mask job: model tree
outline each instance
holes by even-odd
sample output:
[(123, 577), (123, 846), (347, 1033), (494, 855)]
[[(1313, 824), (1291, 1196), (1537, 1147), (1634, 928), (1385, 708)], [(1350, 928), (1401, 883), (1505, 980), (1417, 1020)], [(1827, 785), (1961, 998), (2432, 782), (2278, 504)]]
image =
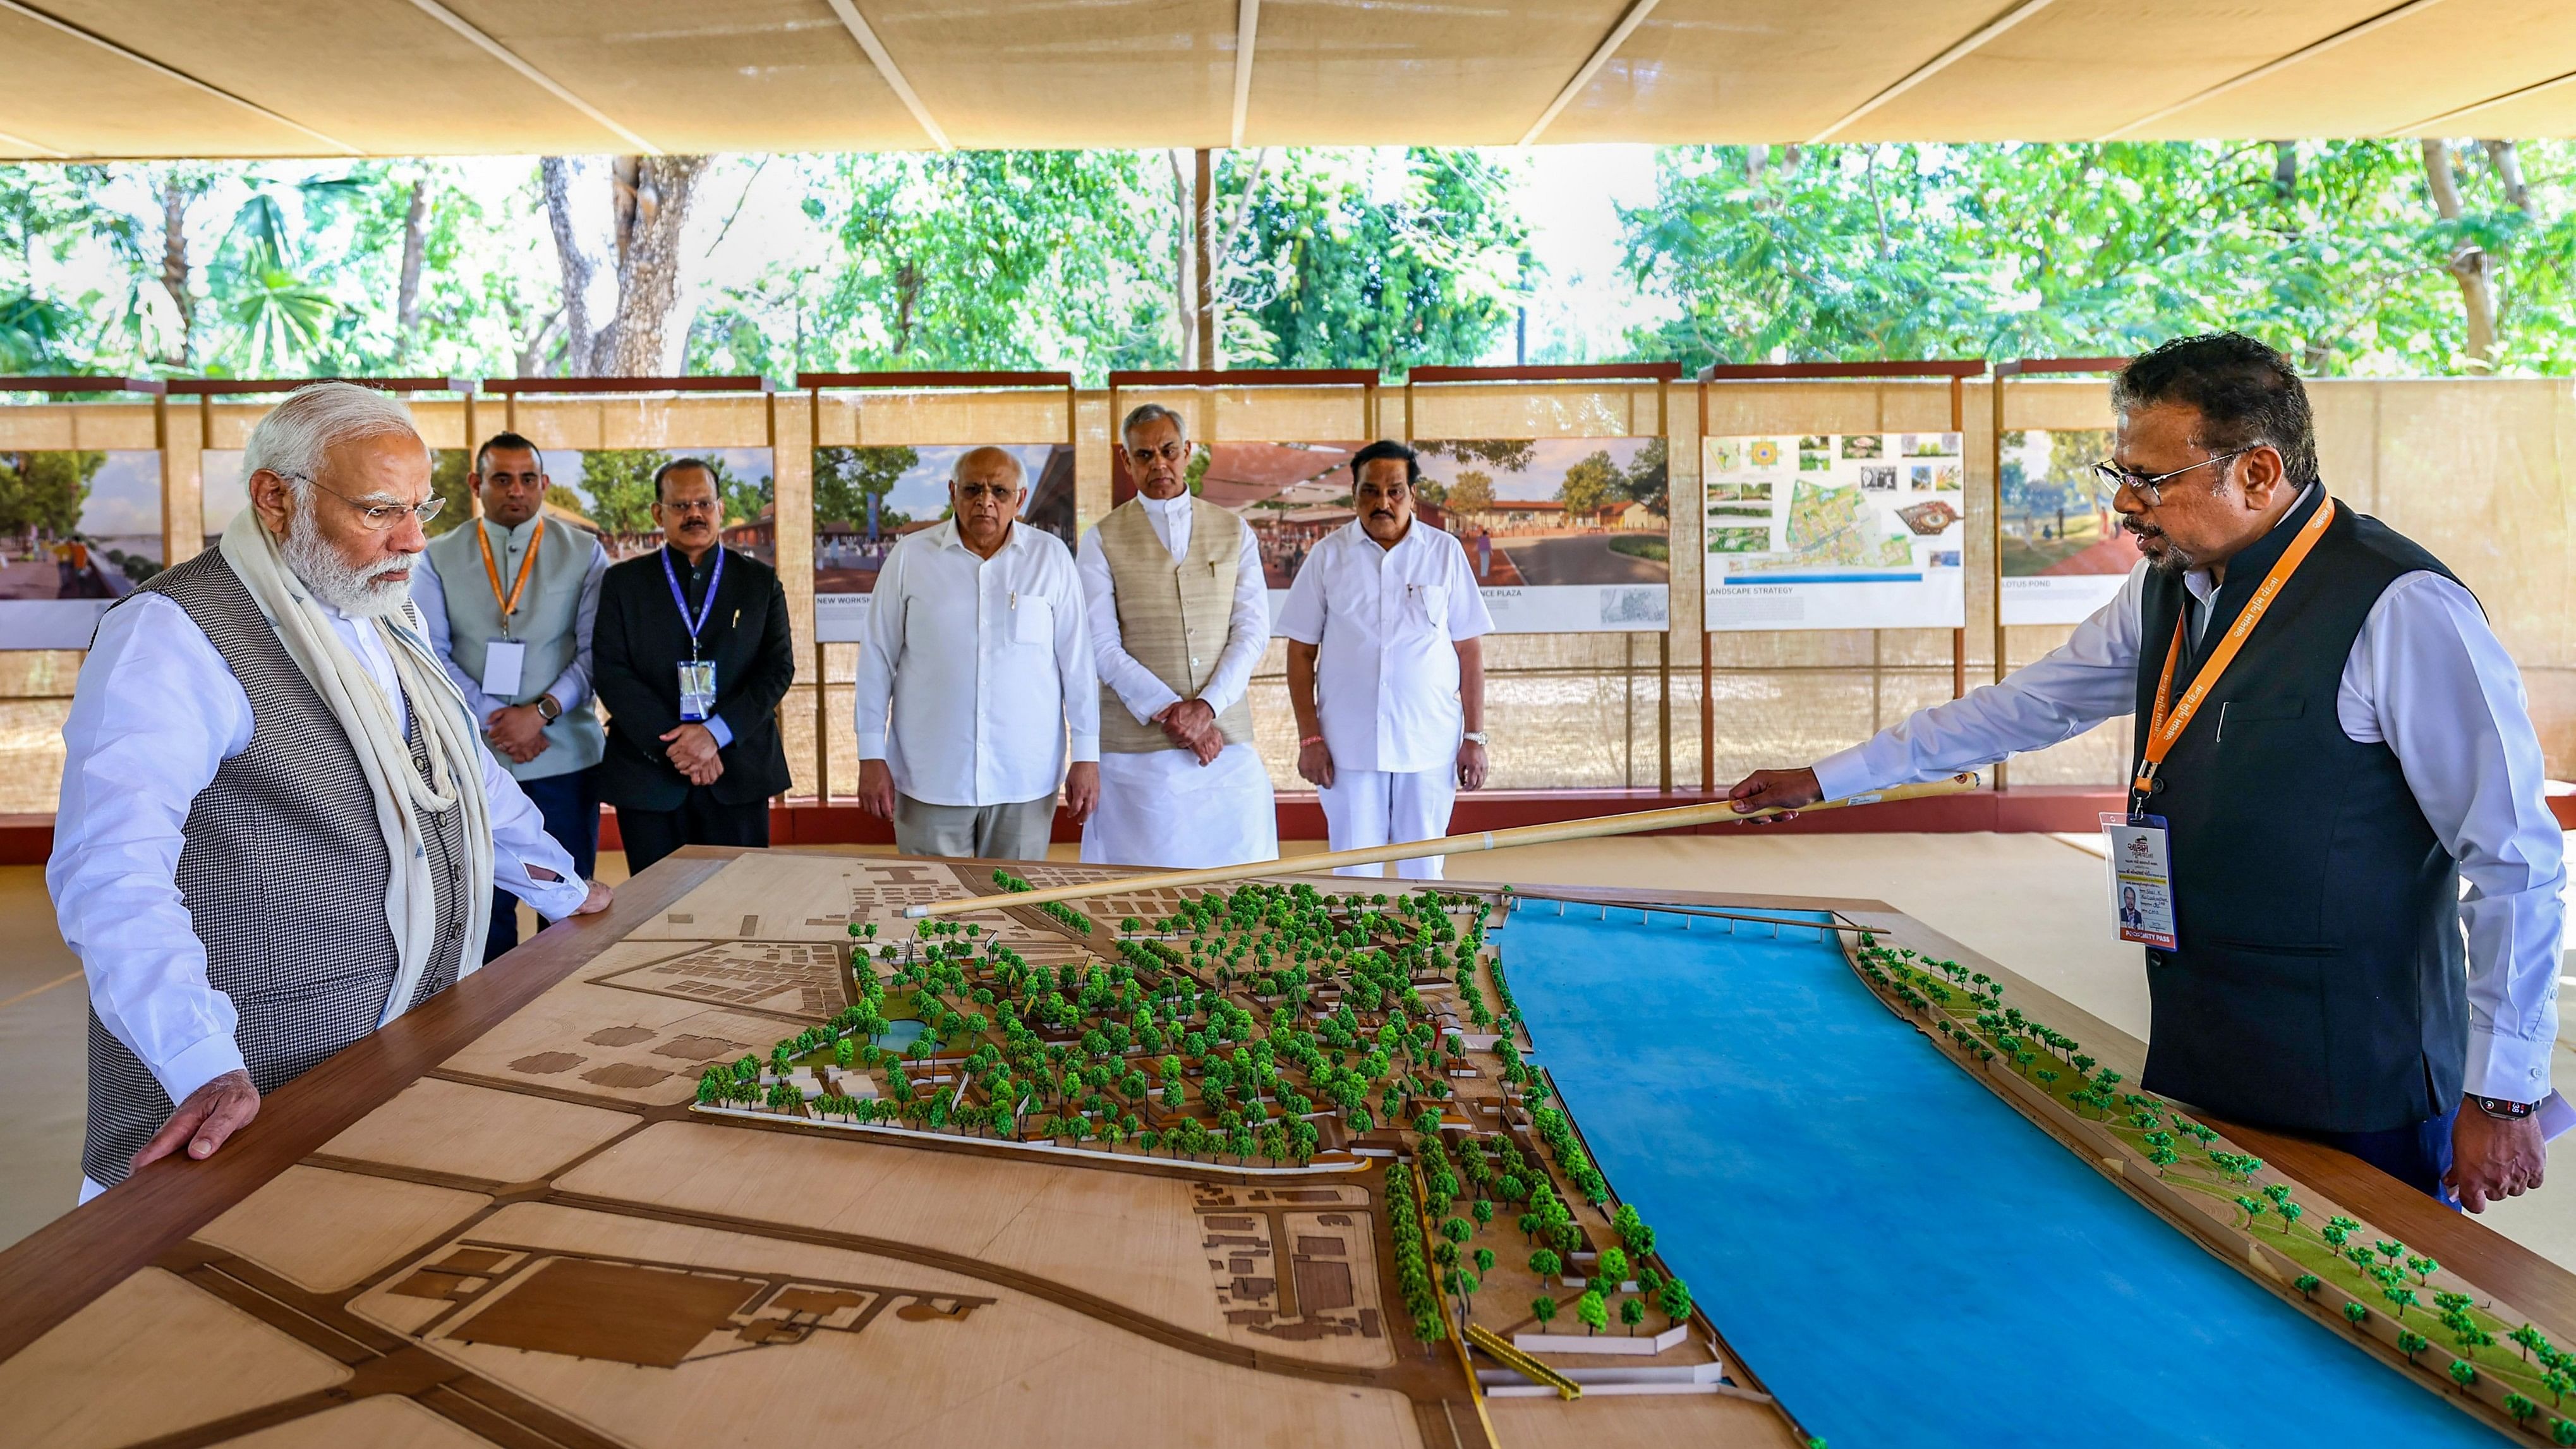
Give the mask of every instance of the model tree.
[(1620, 1321), (1627, 1327), (1629, 1335), (1633, 1337), (1636, 1329), (1643, 1321), (1645, 1316), (1645, 1305), (1642, 1299), (1631, 1297), (1623, 1300), (1620, 1305), (1619, 1314)]
[(1586, 1325), (1588, 1335), (1594, 1334), (1607, 1325), (1608, 1317), (1605, 1301), (1599, 1288), (1595, 1286), (1587, 1290), (1577, 1302), (1577, 1317)]
[(1562, 1269), (1562, 1263), (1558, 1255), (1550, 1249), (1542, 1248), (1532, 1253), (1527, 1261), (1530, 1270), (1544, 1280), (1553, 1277)]
[(1542, 1295), (1532, 1301), (1531, 1312), (1544, 1330), (1552, 1321), (1559, 1309), (1559, 1305), (1553, 1297)]

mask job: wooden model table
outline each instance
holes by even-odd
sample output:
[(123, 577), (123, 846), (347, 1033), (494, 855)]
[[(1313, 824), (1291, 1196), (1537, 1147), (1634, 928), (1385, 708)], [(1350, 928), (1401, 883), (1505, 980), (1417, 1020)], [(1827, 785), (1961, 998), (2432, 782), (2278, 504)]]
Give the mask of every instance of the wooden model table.
[[(1597, 1207), (1542, 1142), (1546, 1114), (1424, 950), (1412, 976), (1431, 1066), (1402, 1101), (1440, 1121), (1427, 1149), (1412, 1124), (1326, 1110), (1302, 1151), (1288, 1132), (1184, 1155), (1176, 1127), (1223, 1095), (1208, 1085), (1215, 1042), (1192, 1057), (1185, 1092), (1136, 1090), (1154, 1054), (1032, 1017), (1017, 1045), (1113, 1066), (1104, 1088), (1074, 1086), (1061, 1109), (1133, 1103), (1166, 1136), (1161, 1150), (1048, 1133), (1031, 1098), (1025, 1117), (936, 1131), (848, 1121), (859, 1097), (894, 1092), (967, 1110), (998, 1080), (1016, 1101), (998, 1039), (980, 1059), (965, 1057), (962, 1024), (951, 1047), (877, 1069), (833, 1062), (831, 1023), (876, 1000), (916, 958), (853, 965), (852, 931), (876, 928), (868, 948), (911, 938), (902, 907), (931, 899), (995, 893), (994, 863), (690, 848), (622, 886), (612, 910), (537, 939), (273, 1095), (242, 1135), (203, 1163), (166, 1160), (0, 1256), (0, 1443), (501, 1446), (692, 1445), (1800, 1445), (1814, 1428), (1734, 1352), (1722, 1284), (1701, 1279), (1696, 1308), (1628, 1319), (1627, 1347), (1565, 1339), (1580, 1277), (1561, 1291), (1566, 1316), (1550, 1328), (1525, 1307), (1532, 1279), (1508, 1200), (1501, 1221), (1465, 1223), (1470, 1198), (1520, 1160), (1549, 1175), (1579, 1223), (1585, 1265), (1621, 1242), (1618, 1171)], [(963, 919), (1028, 966), (1067, 982), (1123, 959), (1154, 998), (1224, 999), (1280, 1022), (1324, 1021), (1342, 987), (1327, 979), (1310, 1018), (1254, 975), (1270, 950), (1198, 960), (1197, 935), (1155, 928), (1201, 895), (1139, 893), (1083, 903), (1088, 918), (996, 903)], [(2227, 1131), (2245, 1150), (2522, 1312), (2576, 1327), (2576, 1279), (2348, 1159), (2259, 1132)], [(1878, 903), (1656, 893), (1707, 924), (1822, 907), (1886, 944), (1938, 955), (2010, 986), (2012, 1001), (2136, 1079), (2136, 1044)], [(1449, 1210), (1468, 1241), (1506, 1251), (1463, 1305), (1441, 1269), (1440, 1342), (1417, 1334), (1420, 1283), (1405, 1281), (1440, 1225), (1418, 1218), (1452, 1161), (1470, 1178)], [(824, 1043), (784, 1071), (755, 1070), (770, 1101), (706, 1103), (699, 1076), (814, 1032)], [(1276, 1104), (1329, 1090), (1330, 1073), (1268, 1075), (1239, 1100)], [(1324, 903), (1371, 950), (1405, 937), (1364, 905)], [(1484, 908), (1424, 909), (1412, 928), (1445, 945)], [(1013, 865), (1039, 886), (1122, 873), (1083, 867)], [(1399, 884), (1317, 878), (1304, 900)], [(1454, 1336), (1465, 1307), (1492, 1348), (1470, 1352)], [(1683, 1244), (1669, 1235), (1652, 1257), (1670, 1278)], [(1369, 1012), (1352, 1054), (1389, 1039)], [(1624, 892), (1580, 893), (1584, 902), (1644, 902)]]

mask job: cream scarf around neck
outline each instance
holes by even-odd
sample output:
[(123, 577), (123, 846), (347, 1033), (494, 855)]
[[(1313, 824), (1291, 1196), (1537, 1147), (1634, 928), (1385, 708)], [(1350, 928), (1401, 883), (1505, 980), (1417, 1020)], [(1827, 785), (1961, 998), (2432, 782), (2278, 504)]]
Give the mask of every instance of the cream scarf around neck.
[(467, 913), (456, 965), (459, 979), (478, 968), (488, 924), (494, 867), (493, 835), (481, 771), (479, 735), (462, 698), (428, 646), (417, 605), (407, 605), (400, 619), (353, 620), (357, 627), (378, 629), (426, 748), (431, 777), (424, 782), (413, 762), (408, 741), (376, 679), (341, 637), (308, 586), (293, 573), (254, 509), (247, 506), (227, 524), (220, 546), (225, 559), (277, 632), (280, 641), (347, 735), (369, 785), (389, 859), (385, 909), (398, 952), (398, 975), (380, 1016), (380, 1027), (404, 1012), (429, 968), (439, 928), (427, 843), (427, 817), (461, 809), (467, 869), (453, 907)]

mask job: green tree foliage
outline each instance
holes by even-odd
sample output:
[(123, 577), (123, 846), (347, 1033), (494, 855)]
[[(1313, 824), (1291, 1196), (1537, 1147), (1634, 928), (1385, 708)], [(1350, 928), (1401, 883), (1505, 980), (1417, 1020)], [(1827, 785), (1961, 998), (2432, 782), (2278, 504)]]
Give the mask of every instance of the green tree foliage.
[(1069, 367), (1087, 372), (1166, 361), (1172, 300), (1169, 189), (1157, 185), (1159, 161), (1141, 153), (1108, 151), (960, 151), (836, 156), (816, 161), (805, 210), (833, 233), (840, 254), (828, 282), (809, 300), (799, 279), (793, 355), (782, 355), (776, 325), (755, 328), (766, 340), (743, 340), (730, 330), (776, 307), (751, 289), (737, 289), (695, 328), (698, 350), (720, 333), (733, 343), (734, 365), (781, 376), (793, 370)]
[[(1247, 346), (1230, 342), (1228, 356), (1282, 367), (1363, 366), (1400, 372), (1420, 363), (1472, 363), (1511, 322), (1527, 228), (1513, 204), (1514, 164), (1482, 152), (1416, 147), (1405, 152), (1393, 178), (1365, 169), (1361, 152), (1289, 152), (1265, 177), (1228, 265), (1253, 335)], [(1219, 184), (1239, 191), (1248, 157), (1229, 157)]]
[(0, 534), (28, 535), (38, 533), (65, 537), (75, 530), (93, 478), (105, 462), (103, 451), (46, 450), (42, 451), (0, 451)]
[(1623, 214), (1632, 279), (1671, 301), (1679, 316), (1632, 339), (1642, 354), (1696, 361), (1762, 361), (1778, 348), (1794, 359), (2073, 355), (2129, 352), (2180, 332), (2236, 326), (2286, 349), (2312, 373), (2448, 373), (2462, 370), (2468, 321), (2450, 262), (2463, 246), (2481, 248), (2497, 265), (2502, 366), (2563, 372), (2576, 358), (2576, 215), (2566, 175), (2576, 151), (2561, 143), (2523, 143), (2519, 162), (2535, 180), (2521, 202), (2475, 144), (2450, 149), (2464, 214), (2454, 222), (2437, 216), (2418, 143), (2394, 140), (2299, 143), (2295, 179), (2284, 189), (2270, 143), (2119, 143), (1825, 146), (1752, 170), (1745, 147), (1676, 147), (1662, 155), (1658, 199)]

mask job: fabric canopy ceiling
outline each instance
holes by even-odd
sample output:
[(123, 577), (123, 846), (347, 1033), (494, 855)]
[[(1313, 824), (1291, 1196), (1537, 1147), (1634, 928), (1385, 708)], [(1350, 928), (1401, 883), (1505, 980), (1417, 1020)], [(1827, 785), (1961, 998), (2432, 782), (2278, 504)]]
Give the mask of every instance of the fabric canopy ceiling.
[(1561, 0), (439, 0), (0, 0), (0, 155), (24, 158), (858, 150), (921, 148), (2159, 138), (2281, 138), (2432, 134), (2526, 137), (2576, 134), (2576, 4), (2558, 0)]

